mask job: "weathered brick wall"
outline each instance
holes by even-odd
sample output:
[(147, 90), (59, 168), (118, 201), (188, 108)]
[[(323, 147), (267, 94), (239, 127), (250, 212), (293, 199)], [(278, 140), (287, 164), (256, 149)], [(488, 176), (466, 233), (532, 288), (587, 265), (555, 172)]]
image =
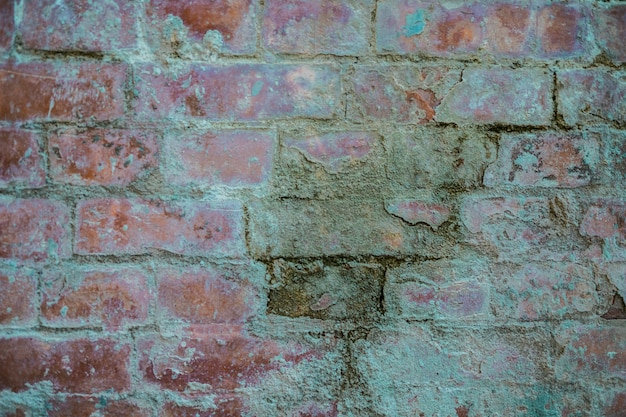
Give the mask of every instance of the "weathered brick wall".
[(626, 416), (626, 75), (626, 4), (617, 1), (241, 0), (0, 0), (0, 416), (7, 416), (335, 416)]

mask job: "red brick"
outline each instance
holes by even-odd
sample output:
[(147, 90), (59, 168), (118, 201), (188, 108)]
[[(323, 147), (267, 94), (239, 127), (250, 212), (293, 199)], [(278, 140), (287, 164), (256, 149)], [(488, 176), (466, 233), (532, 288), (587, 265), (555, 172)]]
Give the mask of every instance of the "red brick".
[(456, 85), (443, 99), (438, 109), (435, 119), (440, 122), (463, 124), (495, 124), (540, 126), (550, 124), (553, 112), (552, 93), (552, 77), (547, 71), (532, 69), (521, 69), (517, 70), (472, 68), (464, 70), (462, 82)]
[(55, 201), (36, 199), (19, 199), (13, 200), (6, 198), (0, 200), (0, 258), (13, 258), (21, 260), (30, 260), (36, 262), (42, 262), (67, 258), (71, 255), (69, 230), (70, 220), (70, 214), (68, 209), (64, 204)]
[(413, 225), (420, 223), (425, 223), (435, 230), (442, 224), (450, 218), (450, 209), (444, 205), (414, 200), (390, 200), (385, 203), (385, 208), (389, 213), (394, 215)]
[(173, 18), (179, 18), (184, 26), (183, 34), (187, 35), (190, 41), (201, 43), (208, 32), (215, 32), (219, 34), (225, 47), (223, 52), (235, 54), (245, 54), (254, 53), (256, 49), (255, 18), (257, 1), (248, 0), (189, 0), (185, 1), (171, 0), (150, 0), (147, 9), (150, 24), (148, 32), (153, 43), (160, 36), (166, 38), (173, 35), (172, 41), (180, 41), (172, 33), (171, 25), (178, 28)]
[(589, 268), (572, 263), (559, 262), (555, 263), (547, 262), (545, 263), (529, 263), (521, 267), (506, 268), (496, 274), (496, 282), (505, 296), (502, 300), (502, 305), (498, 307), (498, 311), (522, 320), (542, 320), (558, 318), (562, 318), (567, 315), (592, 312), (598, 303), (593, 271)]
[(130, 325), (143, 324), (147, 320), (149, 305), (152, 298), (148, 289), (147, 278), (144, 272), (136, 268), (126, 268), (116, 269), (108, 268), (73, 271), (67, 271), (45, 278), (42, 287), (41, 313), (44, 324), (57, 327), (105, 326), (116, 329), (122, 325)]
[(580, 225), (580, 232), (583, 236), (596, 237), (604, 239), (615, 237), (619, 240), (626, 241), (626, 203), (619, 201), (600, 201), (590, 206), (587, 211)]
[(626, 81), (617, 74), (613, 74), (600, 69), (588, 69), (586, 70), (562, 70), (557, 72), (558, 86), (557, 104), (560, 114), (567, 125), (581, 125), (614, 123), (621, 124), (626, 123)]
[(604, 8), (599, 8), (595, 9), (595, 15), (593, 20), (595, 31), (595, 36), (600, 46), (614, 63), (619, 64), (626, 62), (626, 45), (623, 41), (626, 37), (626, 4), (614, 4)]
[(234, 395), (225, 395), (224, 394), (213, 397), (213, 407), (208, 408), (202, 407), (185, 406), (170, 402), (166, 403), (160, 412), (158, 417), (240, 417), (246, 415), (247, 408), (244, 404), (241, 396)]
[(529, 53), (529, 36), (532, 32), (531, 11), (527, 6), (513, 3), (496, 3), (488, 8), (487, 14), (488, 16), (485, 22), (485, 36), (488, 50), (499, 55), (521, 56)]
[(598, 167), (600, 160), (599, 144), (594, 136), (577, 133), (550, 133), (531, 134), (503, 134), (500, 140), (497, 162), (487, 169), (484, 176), (484, 184), (489, 187), (505, 185), (573, 188), (588, 185), (598, 178)]
[(226, 201), (209, 203), (195, 202), (186, 202), (150, 201), (135, 199), (97, 199), (79, 202), (77, 209), (78, 217), (75, 248), (77, 254), (144, 254), (156, 249), (186, 255), (242, 256), (245, 251), (243, 240), (242, 208), (238, 202)]
[(449, 56), (476, 52), (483, 40), (483, 31), (481, 24), (485, 14), (485, 8), (479, 3), (453, 8), (446, 8), (438, 2), (429, 0), (386, 0), (378, 3), (376, 18), (377, 49), (379, 53), (422, 54), (437, 56)]
[(435, 67), (425, 67), (417, 69), (415, 67), (397, 66), (381, 68), (366, 66), (359, 66), (353, 78), (355, 95), (354, 112), (353, 118), (357, 120), (392, 120), (405, 123), (417, 123), (424, 124), (434, 120), (438, 107), (444, 97), (458, 81), (461, 73), (459, 69), (441, 66)]
[(338, 0), (270, 0), (265, 3), (263, 34), (263, 39), (269, 49), (277, 52), (290, 53), (349, 55), (361, 55), (368, 51), (369, 44), (369, 34), (371, 30), (371, 14), (374, 2), (370, 0), (353, 1), (349, 2)]
[(128, 371), (129, 356), (131, 351), (130, 345), (107, 339), (90, 340), (86, 339), (76, 339), (61, 341), (46, 341), (36, 338), (19, 337), (8, 339), (0, 339), (0, 361), (3, 365), (0, 369), (0, 389), (7, 389), (17, 392), (26, 390), (28, 385), (44, 381), (50, 381), (56, 391), (75, 393), (93, 393), (109, 390), (120, 392), (128, 389), (130, 385), (130, 378)]
[(13, 37), (15, 27), (14, 26), (14, 0), (0, 0), (0, 52), (10, 49)]
[(360, 161), (366, 159), (375, 146), (378, 139), (376, 135), (368, 132), (343, 132), (339, 133), (331, 133), (301, 138), (296, 138), (288, 137), (283, 140), (283, 146), (296, 149), (306, 156), (306, 159), (321, 164), (331, 172), (336, 173), (348, 166), (354, 166)]
[(22, 269), (18, 270), (13, 270), (3, 267), (0, 271), (0, 325), (28, 325), (36, 323), (37, 314), (36, 310), (37, 300), (37, 277), (33, 272)]
[(120, 416), (131, 417), (148, 417), (152, 415), (147, 409), (142, 409), (137, 405), (128, 400), (122, 400), (112, 399), (102, 396), (98, 397), (86, 396), (69, 396), (62, 399), (55, 399), (49, 402), (46, 409), (48, 417), (87, 416), (97, 415), (103, 417), (116, 417)]
[(139, 101), (136, 107), (139, 117), (152, 119), (166, 117), (195, 117), (204, 120), (251, 120), (280, 119), (292, 117), (304, 117), (316, 119), (332, 118), (338, 110), (340, 91), (338, 70), (331, 66), (320, 67), (307, 65), (257, 65), (243, 64), (223, 66), (216, 66), (195, 64), (175, 74), (171, 73), (166, 74), (156, 67), (148, 66), (139, 69), (137, 87), (139, 94)]
[(0, 149), (2, 149), (2, 153), (0, 153), (0, 188), (19, 187), (37, 188), (45, 185), (45, 170), (44, 161), (40, 152), (40, 147), (37, 134), (29, 131), (13, 128), (0, 129)]
[(610, 327), (580, 326), (565, 328), (556, 335), (556, 341), (564, 349), (556, 361), (556, 375), (559, 379), (569, 381), (578, 379), (587, 381), (591, 378), (598, 378), (603, 381), (614, 377), (626, 381), (626, 330), (622, 327)]
[(449, 285), (438, 285), (413, 282), (399, 283), (392, 283), (386, 289), (385, 299), (387, 309), (394, 311), (403, 317), (422, 319), (431, 318), (461, 318), (466, 319), (475, 316), (483, 317), (487, 314), (489, 306), (489, 298), (488, 289), (483, 285), (475, 281), (453, 283)]
[(50, 134), (48, 146), (51, 175), (53, 179), (59, 182), (80, 185), (126, 185), (139, 177), (145, 171), (157, 166), (157, 141), (154, 133), (136, 130), (118, 130), (90, 129), (86, 131), (70, 130)]
[(295, 344), (284, 345), (274, 341), (248, 336), (241, 332), (241, 328), (236, 326), (218, 326), (198, 329), (182, 339), (161, 339), (155, 335), (141, 339), (138, 343), (138, 349), (141, 353), (139, 367), (145, 381), (157, 384), (163, 389), (182, 391), (193, 389), (202, 391), (231, 390), (244, 386), (255, 386), (271, 371), (291, 367), (302, 361), (316, 357), (317, 353)]
[(612, 400), (610, 404), (605, 405), (603, 412), (604, 417), (624, 417), (624, 410), (626, 410), (626, 392), (620, 392), (615, 395)]
[[(179, 319), (196, 324), (226, 323), (237, 324), (242, 324), (262, 309), (262, 301), (257, 291), (245, 275), (247, 271), (243, 270), (232, 272), (224, 269), (205, 268), (169, 269), (157, 271), (159, 316), (162, 321), (170, 321)], [(243, 276), (237, 276), (239, 272)]]
[(28, 49), (36, 49), (52, 51), (89, 51), (93, 52), (112, 51), (134, 47), (136, 42), (136, 8), (133, 4), (123, 0), (116, 0), (95, 3), (88, 0), (30, 0), (24, 4), (23, 16), (19, 29), (24, 47)]
[(563, 3), (554, 3), (540, 9), (537, 13), (537, 37), (539, 41), (539, 53), (548, 57), (563, 57), (579, 55), (583, 52), (583, 47), (581, 43), (585, 36), (584, 30), (587, 26), (584, 12), (580, 7)]
[(241, 186), (262, 184), (266, 182), (272, 169), (275, 144), (275, 133), (265, 131), (223, 130), (188, 135), (171, 133), (166, 135), (165, 142), (165, 170), (164, 174), (168, 182), (176, 184), (185, 184)]
[(0, 102), (0, 120), (14, 121), (49, 120), (70, 121), (84, 119), (108, 120), (122, 117), (124, 110), (124, 95), (123, 88), (125, 81), (126, 66), (122, 64), (98, 64), (90, 63), (57, 65), (46, 62), (35, 62), (20, 64), (10, 62), (0, 65), (0, 89), (3, 93), (3, 98)]

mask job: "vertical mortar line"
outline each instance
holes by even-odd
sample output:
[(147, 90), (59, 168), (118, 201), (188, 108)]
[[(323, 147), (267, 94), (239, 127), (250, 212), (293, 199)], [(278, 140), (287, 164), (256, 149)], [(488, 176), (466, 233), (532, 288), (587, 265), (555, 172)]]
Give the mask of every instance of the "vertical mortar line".
[(370, 52), (375, 58), (377, 54), (376, 34), (377, 35), (376, 25), (377, 13), (378, 0), (374, 0), (373, 2), (371, 14), (371, 31), (369, 45)]
[(556, 69), (551, 69), (553, 78), (552, 89), (553, 114), (552, 118), (553, 124), (556, 128), (561, 128), (558, 118), (559, 118), (558, 111), (558, 84), (557, 73)]
[(258, 15), (255, 20), (256, 46), (256, 58), (264, 62), (263, 56), (266, 51), (265, 51), (263, 43), (263, 27), (265, 11), (265, 0), (259, 0), (258, 5)]

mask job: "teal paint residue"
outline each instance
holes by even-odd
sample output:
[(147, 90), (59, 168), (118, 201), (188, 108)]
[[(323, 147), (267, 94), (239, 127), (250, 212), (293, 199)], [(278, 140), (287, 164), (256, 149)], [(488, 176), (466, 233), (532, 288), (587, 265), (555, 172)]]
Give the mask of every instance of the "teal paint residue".
[(67, 316), (68, 308), (67, 306), (63, 306), (60, 311), (60, 313), (62, 317), (66, 317)]
[(264, 84), (262, 81), (259, 80), (254, 83), (254, 84), (251, 91), (252, 95), (253, 96), (257, 96), (261, 91)]
[(522, 167), (524, 169), (529, 169), (534, 166), (535, 166), (539, 163), (538, 159), (535, 155), (528, 153), (523, 153), (525, 154), (521, 154), (515, 161), (515, 164)]
[(406, 15), (405, 25), (402, 29), (403, 31), (403, 35), (408, 37), (421, 34), (425, 28), (424, 10), (416, 10), (414, 13)]

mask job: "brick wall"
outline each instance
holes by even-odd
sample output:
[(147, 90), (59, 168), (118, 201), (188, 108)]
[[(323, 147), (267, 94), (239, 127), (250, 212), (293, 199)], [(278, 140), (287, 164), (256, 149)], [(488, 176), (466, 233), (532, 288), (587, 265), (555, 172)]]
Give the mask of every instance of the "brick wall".
[(626, 107), (626, 3), (614, 1), (252, 0), (0, 0), (0, 416), (447, 416), (626, 416)]

